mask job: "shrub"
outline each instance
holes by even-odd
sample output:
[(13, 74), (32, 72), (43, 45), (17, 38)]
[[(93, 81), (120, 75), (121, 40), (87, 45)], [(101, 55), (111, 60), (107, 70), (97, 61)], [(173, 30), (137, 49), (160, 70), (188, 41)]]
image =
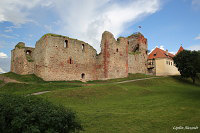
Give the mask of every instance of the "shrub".
[(195, 82), (195, 81), (198, 77), (198, 73), (200, 73), (200, 51), (193, 51), (187, 50), (183, 50), (174, 57), (173, 56), (174, 62), (180, 73), (182, 77), (186, 78), (191, 77), (193, 81), (194, 84)]
[(34, 62), (34, 60), (33, 60), (31, 55), (26, 55), (26, 58), (28, 62)]
[(0, 85), (4, 83), (2, 82), (4, 81), (0, 80)]
[(83, 130), (81, 124), (77, 120), (76, 116), (74, 112), (61, 106), (57, 106), (43, 99), (31, 96), (26, 96), (26, 97), (14, 95), (0, 95), (0, 132), (3, 133), (57, 133), (61, 133), (78, 132), (81, 130)]

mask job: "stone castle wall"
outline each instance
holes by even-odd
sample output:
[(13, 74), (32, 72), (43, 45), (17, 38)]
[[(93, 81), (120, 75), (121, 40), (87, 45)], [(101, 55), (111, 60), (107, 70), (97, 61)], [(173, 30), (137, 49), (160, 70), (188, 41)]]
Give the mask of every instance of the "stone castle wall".
[(99, 77), (105, 79), (117, 78), (122, 77), (126, 77), (128, 76), (128, 72), (127, 68), (128, 64), (127, 59), (127, 39), (125, 38), (119, 38), (118, 41), (116, 41), (112, 34), (108, 32), (104, 32), (102, 36), (101, 47), (101, 52), (99, 56), (99, 60), (98, 62), (100, 66), (101, 64), (100, 68)]
[(148, 49), (147, 40), (143, 35), (139, 33), (139, 34), (132, 35), (128, 37), (128, 42), (129, 46), (128, 51), (128, 59), (129, 69), (129, 73), (147, 73), (147, 65), (148, 51), (147, 51)]
[[(79, 80), (85, 81), (92, 80), (102, 80), (107, 79), (127, 77), (129, 73), (146, 73), (147, 69), (146, 65), (147, 57), (147, 41), (144, 36), (140, 34), (131, 36), (127, 38), (121, 37), (116, 40), (113, 35), (109, 32), (105, 31), (102, 35), (101, 47), (101, 51), (98, 55), (94, 48), (88, 44), (82, 41), (63, 36), (58, 35), (48, 34), (44, 35), (39, 41), (37, 41), (35, 49), (23, 46), (19, 48), (17, 46), (12, 52), (11, 71), (20, 74), (31, 74), (33, 73), (39, 77), (47, 81), (56, 81)], [(134, 48), (138, 46), (138, 49)], [(26, 52), (29, 51), (29, 53)]]
[(40, 40), (36, 42), (36, 44), (34, 52), (34, 74), (39, 77), (40, 77), (45, 80), (46, 70), (47, 64), (46, 55), (47, 47), (47, 43), (48, 43), (46, 39), (41, 38)]
[(94, 69), (95, 69), (96, 59), (96, 50), (88, 44), (82, 41), (77, 40), (65, 37), (50, 36), (46, 36), (41, 43), (38, 43), (38, 45), (44, 45), (48, 48), (45, 49), (44, 58), (46, 59), (43, 59), (45, 66), (45, 73), (43, 79), (46, 80), (75, 80), (80, 80), (83, 78), (87, 80), (90, 80), (97, 79), (96, 73)]
[(20, 43), (17, 44), (19, 45), (16, 45), (15, 49), (11, 51), (11, 71), (16, 73), (19, 74), (23, 75), (28, 74), (33, 74), (34, 72), (34, 60), (32, 59), (34, 54), (34, 48), (25, 47), (25, 44), (20, 42)]

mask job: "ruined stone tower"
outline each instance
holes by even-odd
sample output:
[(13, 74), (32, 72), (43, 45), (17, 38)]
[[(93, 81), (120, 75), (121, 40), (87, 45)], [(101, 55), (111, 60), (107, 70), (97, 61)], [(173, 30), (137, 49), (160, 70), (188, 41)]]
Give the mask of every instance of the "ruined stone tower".
[(19, 42), (11, 52), (12, 57), (11, 60), (11, 71), (18, 74), (34, 74), (39, 77), (47, 81), (56, 81), (79, 80), (85, 81), (92, 80), (103, 80), (107, 79), (127, 77), (129, 73), (147, 73), (147, 68), (146, 64), (147, 60), (147, 40), (141, 33), (137, 33), (133, 34), (127, 38), (121, 37), (116, 40), (110, 32), (106, 31), (102, 34), (101, 47), (101, 51), (98, 55), (94, 48), (88, 44), (82, 41), (59, 35), (51, 34), (47, 34), (43, 36), (40, 40), (36, 42), (35, 48), (25, 47), (25, 43)]

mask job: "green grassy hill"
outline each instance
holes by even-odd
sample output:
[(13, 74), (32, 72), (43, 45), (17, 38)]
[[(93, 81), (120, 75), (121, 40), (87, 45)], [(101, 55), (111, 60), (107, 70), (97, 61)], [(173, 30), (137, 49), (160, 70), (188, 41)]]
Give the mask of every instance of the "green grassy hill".
[(3, 81), (0, 80), (0, 85), (3, 84)]
[[(9, 83), (0, 88), (0, 93), (7, 93), (22, 94), (26, 95), (34, 92), (50, 90), (51, 92), (37, 96), (47, 99), (55, 104), (61, 104), (74, 110), (77, 112), (78, 116), (82, 121), (86, 133), (95, 133), (99, 132), (108, 133), (153, 133), (151, 132), (160, 133), (166, 133), (177, 132), (176, 130), (172, 130), (174, 126), (197, 126), (200, 128), (200, 82), (195, 85), (192, 84), (191, 80), (183, 80), (178, 77), (162, 77), (151, 79), (125, 83), (118, 83), (116, 82), (121, 81), (148, 77), (145, 75), (138, 74), (129, 76), (129, 78), (104, 81), (94, 81), (87, 83), (82, 83), (77, 81), (67, 82), (46, 82), (36, 78), (20, 79), (23, 82), (27, 81), (27, 83)], [(186, 130), (177, 130), (180, 132), (195, 132), (199, 133), (200, 129), (188, 131)], [(19, 75), (15, 75), (14, 78), (12, 73), (8, 76), (19, 80)]]

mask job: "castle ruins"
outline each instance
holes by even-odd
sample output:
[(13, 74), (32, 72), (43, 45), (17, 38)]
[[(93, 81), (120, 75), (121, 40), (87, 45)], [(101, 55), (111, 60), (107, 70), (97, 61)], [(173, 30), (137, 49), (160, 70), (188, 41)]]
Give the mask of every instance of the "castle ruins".
[(83, 81), (96, 80), (102, 80), (127, 77), (129, 73), (147, 73), (147, 56), (148, 58), (147, 49), (147, 40), (141, 33), (137, 33), (133, 34), (128, 37), (119, 37), (116, 41), (113, 35), (110, 32), (106, 31), (102, 34), (101, 47), (101, 51), (98, 55), (96, 50), (89, 44), (79, 40), (59, 35), (51, 34), (47, 34), (43, 36), (40, 40), (36, 42), (35, 48), (28, 47), (27, 48), (23, 42), (18, 43), (15, 47), (11, 52), (11, 72), (13, 72), (22, 75), (30, 74), (34, 74), (39, 77), (46, 81), (58, 81), (79, 80)]

